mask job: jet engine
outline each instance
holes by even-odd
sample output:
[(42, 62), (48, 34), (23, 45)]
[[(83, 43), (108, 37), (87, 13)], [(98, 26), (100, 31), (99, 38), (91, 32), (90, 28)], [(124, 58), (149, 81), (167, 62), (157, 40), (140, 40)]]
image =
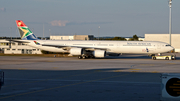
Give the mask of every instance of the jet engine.
[(70, 54), (73, 55), (82, 55), (83, 53), (83, 49), (81, 48), (71, 48), (70, 50)]
[(96, 57), (101, 58), (105, 57), (106, 55), (106, 51), (102, 50), (95, 50), (93, 55)]

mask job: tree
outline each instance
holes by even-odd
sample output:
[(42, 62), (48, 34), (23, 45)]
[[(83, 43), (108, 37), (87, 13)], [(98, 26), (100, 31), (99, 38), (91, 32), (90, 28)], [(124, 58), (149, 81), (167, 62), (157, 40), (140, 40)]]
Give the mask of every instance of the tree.
[(127, 40), (125, 38), (119, 37), (116, 37), (112, 38), (112, 40)]
[(137, 35), (133, 35), (134, 42), (135, 41), (139, 40), (138, 39)]

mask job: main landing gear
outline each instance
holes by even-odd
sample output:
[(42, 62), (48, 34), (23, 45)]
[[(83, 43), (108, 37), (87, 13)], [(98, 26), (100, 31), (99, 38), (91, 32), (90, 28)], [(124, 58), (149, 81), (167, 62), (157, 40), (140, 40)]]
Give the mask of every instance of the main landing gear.
[(92, 55), (88, 55), (82, 54), (84, 55), (80, 55), (79, 54), (78, 59), (83, 59), (92, 58), (96, 58)]
[(88, 57), (79, 55), (78, 58), (79, 59), (86, 59)]

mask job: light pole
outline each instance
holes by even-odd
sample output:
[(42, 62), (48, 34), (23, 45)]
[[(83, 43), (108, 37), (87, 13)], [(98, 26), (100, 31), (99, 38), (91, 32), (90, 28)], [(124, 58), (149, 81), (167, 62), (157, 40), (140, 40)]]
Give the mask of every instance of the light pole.
[(12, 27), (9, 28), (10, 30), (11, 40), (12, 38)]
[(169, 9), (170, 7), (169, 14), (169, 43), (171, 46), (171, 34), (172, 30), (171, 32), (172, 29), (171, 24), (172, 24), (171, 19), (172, 21), (171, 14), (172, 16), (171, 12), (172, 2), (172, 0), (169, 0)]
[(49, 36), (50, 34), (49, 39), (50, 41), (51, 37), (51, 29), (49, 29)]
[(49, 29), (49, 33), (51, 37), (51, 29)]
[(99, 25), (98, 30), (98, 39), (99, 41), (99, 36), (100, 32), (99, 34), (100, 27)]
[(44, 23), (43, 25), (43, 41), (44, 39)]
[(12, 36), (12, 27), (10, 27), (10, 31), (11, 39), (9, 42), (9, 48), (11, 48), (11, 44)]

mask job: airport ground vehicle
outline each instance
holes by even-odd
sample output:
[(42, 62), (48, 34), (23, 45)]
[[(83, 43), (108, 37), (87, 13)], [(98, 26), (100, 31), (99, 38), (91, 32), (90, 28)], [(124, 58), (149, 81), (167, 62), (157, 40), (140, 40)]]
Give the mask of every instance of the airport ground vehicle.
[(176, 59), (176, 55), (170, 55), (168, 56), (152, 56), (153, 61), (154, 60), (159, 59), (171, 60), (175, 60)]
[(4, 84), (4, 72), (0, 70), (0, 90), (1, 88)]

